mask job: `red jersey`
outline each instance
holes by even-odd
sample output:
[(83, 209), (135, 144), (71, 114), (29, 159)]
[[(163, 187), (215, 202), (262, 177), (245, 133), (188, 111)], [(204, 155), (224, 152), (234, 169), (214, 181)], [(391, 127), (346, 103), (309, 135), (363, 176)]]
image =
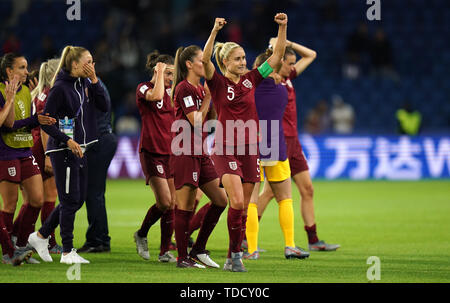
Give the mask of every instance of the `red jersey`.
[(142, 123), (139, 147), (139, 151), (145, 150), (151, 153), (155, 153), (164, 155), (171, 154), (171, 143), (173, 136), (171, 131), (171, 127), (175, 117), (174, 114), (174, 109), (171, 103), (170, 94), (171, 89), (166, 87), (163, 99), (159, 101), (149, 101), (144, 98), (148, 90), (153, 89), (154, 84), (150, 82), (139, 83), (136, 92), (136, 101), (141, 117)]
[[(45, 87), (41, 93), (35, 97), (33, 101), (35, 109), (37, 113), (43, 111), (47, 100), (47, 98), (50, 88), (46, 87)], [(37, 142), (36, 141), (41, 139), (40, 126), (38, 126), (32, 129), (33, 142)]]
[[(213, 77), (207, 82), (218, 116), (218, 121), (222, 124), (223, 130), (222, 144), (226, 146), (233, 146), (247, 144), (256, 144), (258, 140), (259, 121), (256, 108), (254, 94), (255, 88), (262, 82), (263, 78), (258, 69), (254, 69), (242, 76), (237, 84), (215, 71)], [(229, 120), (234, 124), (237, 120), (241, 120), (248, 125), (256, 125), (256, 129), (252, 130), (230, 126)], [(218, 127), (216, 130), (216, 142), (221, 139), (217, 135)], [(234, 140), (231, 140), (232, 132), (234, 132)], [(251, 123), (253, 121), (256, 123)]]
[(291, 81), (298, 76), (295, 69), (293, 69), (287, 79), (282, 81), (282, 83), (286, 88), (288, 92), (288, 103), (285, 110), (282, 122), (285, 137), (298, 136), (297, 123), (296, 97), (295, 89)]
[[(182, 80), (176, 87), (174, 97), (174, 103), (176, 120), (185, 120), (190, 126), (191, 135), (190, 136), (190, 144), (191, 146), (190, 155), (195, 156), (204, 156), (206, 154), (203, 148), (203, 142), (206, 142), (207, 133), (202, 131), (200, 135), (194, 131), (194, 126), (189, 121), (187, 117), (188, 114), (195, 111), (199, 111), (206, 93), (202, 85), (194, 86), (186, 80)], [(203, 126), (206, 121), (206, 118), (202, 124), (202, 129), (203, 131)], [(178, 134), (184, 129), (181, 129), (176, 133)], [(182, 149), (182, 144), (179, 145)], [(202, 145), (198, 145), (199, 142)]]

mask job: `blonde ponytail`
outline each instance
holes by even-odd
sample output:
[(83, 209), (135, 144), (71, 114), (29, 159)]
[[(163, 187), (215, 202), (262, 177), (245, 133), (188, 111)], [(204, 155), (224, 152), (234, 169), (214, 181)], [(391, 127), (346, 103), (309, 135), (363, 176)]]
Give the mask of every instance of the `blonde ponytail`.
[(39, 72), (39, 78), (37, 87), (34, 88), (31, 93), (32, 99), (32, 101), (35, 97), (40, 95), (43, 91), (45, 87), (51, 87), (51, 83), (56, 73), (57, 68), (59, 67), (60, 61), (59, 59), (51, 59), (41, 64)]
[(227, 70), (226, 67), (223, 62), (224, 59), (227, 59), (233, 49), (242, 47), (240, 45), (234, 42), (225, 42), (227, 43), (216, 42), (214, 46), (214, 54), (216, 61), (217, 64), (223, 75), (224, 74), (225, 74)]
[(71, 71), (72, 66), (72, 62), (77, 61), (79, 60), (81, 56), (87, 49), (77, 46), (66, 46), (63, 50), (62, 52), (60, 61), (55, 73), (55, 74), (51, 82), (51, 86), (53, 86), (55, 82), (57, 75), (62, 68), (68, 72), (70, 73)]

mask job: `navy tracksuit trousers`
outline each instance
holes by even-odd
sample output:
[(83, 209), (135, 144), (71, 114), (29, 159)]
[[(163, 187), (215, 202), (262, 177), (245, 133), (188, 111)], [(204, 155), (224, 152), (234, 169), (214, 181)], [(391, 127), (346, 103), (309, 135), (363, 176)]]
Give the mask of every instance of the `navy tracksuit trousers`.
[(74, 228), (75, 214), (81, 207), (86, 199), (88, 175), (87, 159), (85, 155), (83, 158), (77, 158), (69, 149), (61, 151), (50, 153), (50, 158), (52, 163), (59, 200), (60, 202), (50, 215), (39, 231), (46, 239), (60, 224), (60, 233), (62, 241), (63, 252), (70, 252), (73, 247), (73, 232)]

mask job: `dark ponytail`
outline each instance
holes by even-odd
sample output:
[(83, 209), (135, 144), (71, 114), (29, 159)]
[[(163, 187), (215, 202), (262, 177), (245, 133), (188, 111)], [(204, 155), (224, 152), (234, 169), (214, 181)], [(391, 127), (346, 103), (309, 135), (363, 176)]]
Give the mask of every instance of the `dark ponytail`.
[(199, 46), (195, 45), (191, 45), (185, 48), (183, 47), (179, 47), (176, 52), (175, 60), (174, 67), (175, 65), (174, 75), (174, 79), (171, 92), (172, 106), (174, 101), (175, 90), (176, 86), (187, 77), (188, 71), (186, 65), (186, 61), (193, 61), (193, 58), (196, 56), (197, 52), (203, 50)]
[(293, 55), (295, 56), (296, 54), (293, 48), (291, 47), (287, 47), (285, 48), (285, 52), (283, 58), (284, 59), (286, 59), (286, 56), (289, 55)]
[(148, 54), (145, 68), (148, 73), (149, 73), (150, 77), (153, 77), (155, 65), (159, 62), (161, 62), (169, 65), (173, 65), (174, 63), (174, 58), (170, 55), (164, 54), (160, 54), (158, 50), (154, 50), (154, 51)]
[(3, 81), (8, 81), (7, 68), (13, 69), (14, 61), (18, 58), (22, 57), (24, 56), (16, 53), (10, 52), (11, 53), (6, 53), (2, 58), (1, 56), (0, 69), (0, 80)]
[(254, 68), (258, 67), (264, 63), (273, 53), (273, 49), (269, 47), (270, 48), (267, 48), (265, 52), (258, 55), (255, 60), (254, 63)]

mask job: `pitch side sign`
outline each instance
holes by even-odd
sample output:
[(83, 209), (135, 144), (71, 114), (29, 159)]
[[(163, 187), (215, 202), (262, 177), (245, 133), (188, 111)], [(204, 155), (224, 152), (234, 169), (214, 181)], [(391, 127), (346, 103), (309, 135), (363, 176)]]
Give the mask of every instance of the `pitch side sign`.
[[(312, 178), (331, 179), (351, 179), (355, 180), (374, 179), (401, 180), (417, 180), (425, 178), (450, 178), (450, 136), (423, 136), (419, 137), (397, 136), (325, 136), (315, 137), (304, 134), (299, 136), (310, 168)], [(117, 152), (109, 167), (108, 176), (112, 178), (142, 178), (143, 176), (139, 160), (138, 148), (139, 138), (121, 137), (118, 144)], [(213, 137), (207, 138), (210, 146), (213, 141)]]

